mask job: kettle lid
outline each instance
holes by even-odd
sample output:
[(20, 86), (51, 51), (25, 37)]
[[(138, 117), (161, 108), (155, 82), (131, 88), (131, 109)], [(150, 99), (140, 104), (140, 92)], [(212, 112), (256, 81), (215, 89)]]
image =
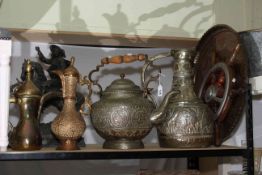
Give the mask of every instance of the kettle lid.
[(105, 91), (105, 92), (118, 91), (126, 91), (131, 92), (129, 91), (137, 92), (141, 92), (140, 88), (138, 87), (140, 86), (135, 85), (135, 83), (134, 82), (130, 80), (125, 78), (125, 74), (121, 73), (123, 74), (120, 74), (120, 79), (114, 80), (111, 84), (111, 85), (106, 88)]

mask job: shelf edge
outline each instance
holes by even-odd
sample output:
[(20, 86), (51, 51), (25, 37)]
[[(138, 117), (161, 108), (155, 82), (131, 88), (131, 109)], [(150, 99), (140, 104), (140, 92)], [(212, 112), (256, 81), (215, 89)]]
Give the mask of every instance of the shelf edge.
[(198, 42), (197, 38), (176, 37), (162, 36), (138, 36), (134, 35), (112, 34), (97, 33), (83, 32), (77, 32), (59, 31), (37, 30), (24, 29), (8, 28), (8, 30), (12, 33), (14, 41), (33, 42), (40, 42), (61, 44), (82, 45), (108, 46), (125, 47), (146, 47), (169, 48), (194, 48)]

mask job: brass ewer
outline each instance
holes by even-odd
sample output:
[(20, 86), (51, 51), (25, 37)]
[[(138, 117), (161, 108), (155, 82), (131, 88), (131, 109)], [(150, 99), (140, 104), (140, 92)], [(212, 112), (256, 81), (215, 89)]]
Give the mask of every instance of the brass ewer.
[[(97, 81), (92, 79), (92, 73), (99, 71), (99, 68), (111, 63), (115, 64), (126, 63), (130, 63), (136, 61), (143, 61), (146, 59), (146, 55), (142, 54), (137, 55), (133, 55), (115, 56), (110, 58), (106, 57), (101, 60), (101, 65), (98, 65), (95, 70), (91, 71), (89, 74), (89, 79), (93, 86), (95, 85), (99, 87), (100, 91), (100, 100), (92, 104), (91, 109), (91, 121), (95, 129), (100, 136), (105, 139), (103, 146), (103, 148), (114, 149), (132, 149), (143, 148), (144, 146), (142, 139), (151, 131), (152, 127), (149, 116), (155, 107), (155, 105), (148, 98), (146, 93), (147, 91), (145, 87), (142, 91), (135, 83), (130, 80), (126, 78), (124, 74), (121, 74), (119, 79), (114, 80), (104, 91), (101, 86)], [(93, 92), (90, 88), (89, 96)]]
[(213, 141), (213, 123), (211, 114), (207, 105), (202, 102), (196, 95), (193, 89), (193, 77), (192, 58), (195, 52), (191, 50), (181, 49), (177, 50), (172, 50), (170, 55), (169, 53), (154, 57), (143, 67), (142, 79), (144, 80), (144, 73), (150, 63), (151, 62), (159, 58), (171, 56), (174, 58), (174, 63), (173, 72), (174, 70), (172, 88), (170, 92), (168, 92), (160, 105), (157, 110), (152, 113), (150, 119), (152, 123), (156, 126), (158, 135), (159, 143), (161, 147), (178, 147), (182, 148), (193, 147), (206, 147), (211, 145)]
[(56, 149), (63, 150), (75, 150), (79, 149), (77, 144), (77, 140), (82, 136), (85, 130), (86, 126), (85, 122), (80, 112), (76, 110), (75, 103), (76, 105), (76, 91), (77, 85), (80, 81), (80, 75), (78, 71), (74, 66), (74, 58), (72, 58), (70, 66), (63, 70), (54, 70), (53, 72), (57, 74), (60, 78), (62, 83), (62, 95), (64, 102), (63, 108), (61, 111), (53, 121), (51, 125), (51, 129), (54, 134), (59, 140), (61, 144)]
[(39, 123), (42, 106), (45, 100), (53, 96), (56, 93), (50, 92), (42, 95), (40, 91), (33, 82), (32, 79), (33, 70), (32, 65), (30, 60), (26, 60), (26, 80), (17, 86), (15, 88), (12, 93), (13, 94), (10, 98), (10, 103), (14, 103), (19, 106), (19, 110), (20, 116), (17, 126), (13, 128), (9, 135), (10, 135), (9, 142), (10, 140), (10, 145), (13, 150), (37, 150), (41, 149), (42, 142), (42, 138), (40, 132)]

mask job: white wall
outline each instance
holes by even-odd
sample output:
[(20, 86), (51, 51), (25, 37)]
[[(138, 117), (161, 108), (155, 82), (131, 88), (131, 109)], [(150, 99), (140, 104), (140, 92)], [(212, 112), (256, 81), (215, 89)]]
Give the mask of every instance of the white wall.
[(27, 0), (22, 1), (12, 0), (2, 0), (0, 4), (0, 27), (41, 30), (60, 31), (90, 32), (90, 36), (95, 33), (118, 34), (130, 35), (153, 36), (165, 36), (188, 37), (200, 37), (207, 29), (216, 24), (228, 24), (237, 30), (237, 31), (251, 29), (255, 27), (262, 27), (260, 11), (262, 7), (260, 0), (221, 0), (217, 1), (213, 0), (167, 0), (163, 1), (139, 0), (110, 0), (106, 1), (100, 0), (90, 0), (86, 1), (80, 0), (47, 0), (43, 1)]

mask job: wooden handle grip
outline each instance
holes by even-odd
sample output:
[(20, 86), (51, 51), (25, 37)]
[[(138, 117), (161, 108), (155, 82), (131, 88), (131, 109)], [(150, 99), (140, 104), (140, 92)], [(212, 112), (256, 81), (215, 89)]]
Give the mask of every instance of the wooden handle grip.
[(144, 61), (146, 59), (147, 55), (143, 54), (139, 54), (135, 55), (122, 55), (110, 57), (106, 57), (102, 59), (101, 60), (101, 64), (108, 64), (112, 63), (114, 64), (129, 63), (136, 61)]

